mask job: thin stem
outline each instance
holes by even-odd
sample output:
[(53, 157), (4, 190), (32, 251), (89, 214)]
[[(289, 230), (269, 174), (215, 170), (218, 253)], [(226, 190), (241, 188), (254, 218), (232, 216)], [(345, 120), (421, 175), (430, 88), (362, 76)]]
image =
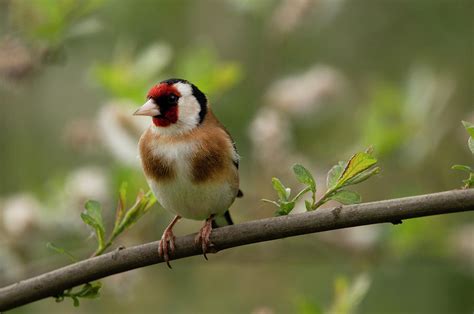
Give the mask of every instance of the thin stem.
[[(339, 187), (335, 187), (326, 191), (324, 195), (315, 203), (313, 204), (312, 209), (313, 210), (315, 210), (327, 202), (332, 195), (339, 189)], [(314, 196), (313, 199), (313, 203), (315, 199), (315, 197)]]
[(121, 229), (114, 229), (114, 231), (109, 239), (106, 244), (96, 250), (91, 257), (95, 257), (100, 255), (106, 251), (113, 243), (113, 242), (121, 233), (124, 229), (123, 228)]
[(271, 203), (272, 204), (278, 207), (279, 207), (279, 204), (277, 202), (270, 200), (266, 199), (262, 199), (263, 202)]
[(311, 189), (309, 186), (299, 192), (293, 199), (292, 201), (295, 202), (304, 194), (311, 190)]
[[(136, 201), (134, 205), (128, 210), (126, 212), (116, 216), (116, 220), (114, 226), (114, 228), (110, 237), (106, 243), (102, 243), (99, 247), (90, 257), (95, 257), (100, 255), (106, 251), (113, 243), (114, 240), (121, 234), (132, 224), (141, 217), (133, 217), (136, 213), (142, 211), (141, 215), (143, 215), (150, 207), (156, 203), (156, 199), (149, 200), (151, 194), (151, 190), (145, 194), (138, 196)], [(141, 203), (145, 197), (147, 199), (147, 203), (143, 204)], [(123, 206), (120, 200), (119, 206)], [(135, 221), (132, 220), (135, 219)]]

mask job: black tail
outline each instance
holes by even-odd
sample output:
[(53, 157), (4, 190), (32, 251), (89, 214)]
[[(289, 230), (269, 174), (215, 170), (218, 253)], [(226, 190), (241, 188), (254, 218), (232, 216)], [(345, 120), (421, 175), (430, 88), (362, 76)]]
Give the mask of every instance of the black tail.
[(212, 228), (217, 228), (228, 225), (232, 225), (234, 224), (229, 211), (226, 211), (224, 215), (223, 216), (215, 217), (212, 221)]

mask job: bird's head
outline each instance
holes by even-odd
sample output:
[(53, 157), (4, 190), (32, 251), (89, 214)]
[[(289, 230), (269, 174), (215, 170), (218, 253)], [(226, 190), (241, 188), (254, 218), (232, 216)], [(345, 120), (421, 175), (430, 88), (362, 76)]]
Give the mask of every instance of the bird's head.
[(201, 124), (205, 117), (207, 112), (207, 100), (205, 95), (193, 84), (183, 79), (169, 79), (159, 83), (151, 88), (148, 93), (146, 103), (133, 114), (138, 115), (151, 116), (153, 123), (160, 132), (167, 134), (183, 133), (191, 130)]

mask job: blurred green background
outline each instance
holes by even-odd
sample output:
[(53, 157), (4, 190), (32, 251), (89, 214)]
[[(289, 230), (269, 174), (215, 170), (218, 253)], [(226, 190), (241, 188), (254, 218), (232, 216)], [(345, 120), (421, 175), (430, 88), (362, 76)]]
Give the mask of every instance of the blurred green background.
[[(263, 198), (275, 199), (270, 177), (277, 176), (292, 187), (299, 187), (291, 174), (291, 164), (298, 162), (313, 170), (321, 187), (328, 169), (339, 160), (347, 160), (351, 154), (373, 144), (383, 173), (356, 188), (365, 202), (460, 188), (463, 174), (450, 169), (453, 164), (474, 164), (460, 120), (474, 121), (474, 2), (470, 0), (207, 0), (203, 1), (101, 0), (1, 0), (0, 11), (0, 286), (67, 264), (69, 260), (46, 248), (47, 241), (66, 248), (81, 260), (92, 254), (96, 241), (79, 217), (86, 199), (101, 201), (108, 226), (112, 223), (119, 185), (127, 180), (130, 196), (147, 187), (138, 163), (136, 144), (149, 119), (130, 117), (134, 109), (144, 101), (147, 90), (156, 82), (173, 76), (190, 80), (206, 93), (216, 114), (234, 136), (241, 155), (241, 187), (246, 195), (231, 208), (235, 223), (272, 216), (275, 209), (259, 200)], [(474, 216), (470, 213), (407, 220), (401, 225), (378, 225), (305, 236), (237, 248), (211, 257), (207, 263), (201, 256), (173, 262), (172, 272), (161, 264), (104, 279), (101, 300), (82, 300), (80, 308), (74, 308), (69, 300), (56, 304), (52, 298), (18, 308), (11, 313), (305, 313), (471, 313), (474, 309)], [(117, 244), (129, 246), (157, 240), (172, 216), (157, 206), (120, 239)], [(201, 222), (184, 221), (176, 227), (177, 234), (196, 232)]]

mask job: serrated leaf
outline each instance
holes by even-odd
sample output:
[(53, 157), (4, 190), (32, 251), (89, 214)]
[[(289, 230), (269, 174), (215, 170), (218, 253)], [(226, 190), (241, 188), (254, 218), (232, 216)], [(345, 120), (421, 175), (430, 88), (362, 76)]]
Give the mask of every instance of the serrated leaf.
[(470, 137), (468, 141), (468, 146), (471, 151), (472, 154), (474, 154), (474, 138)]
[(379, 173), (381, 169), (379, 168), (381, 167), (374, 167), (376, 168), (369, 169), (360, 173), (347, 181), (346, 182), (344, 185), (344, 186), (357, 184), (362, 182)]
[(272, 179), (272, 184), (274, 189), (277, 193), (279, 197), (279, 199), (283, 201), (287, 201), (286, 192), (285, 186), (284, 186), (278, 178), (274, 177)]
[(453, 165), (451, 168), (451, 169), (456, 170), (468, 172), (468, 173), (473, 172), (472, 168), (468, 166), (464, 165)]
[(311, 211), (313, 210), (312, 207), (312, 203), (310, 201), (306, 200), (305, 201), (305, 206), (307, 211)]
[(312, 192), (316, 192), (316, 183), (313, 176), (312, 175), (305, 167), (299, 164), (295, 164), (293, 167), (293, 171), (295, 174), (298, 181), (310, 187)]
[(377, 159), (370, 155), (364, 152), (359, 152), (352, 156), (338, 181), (337, 185), (341, 187), (344, 183), (353, 178), (360, 173), (368, 169), (377, 163)]
[(81, 213), (81, 217), (84, 222), (85, 223), (93, 228), (96, 234), (97, 239), (100, 247), (102, 247), (105, 243), (105, 226), (104, 228), (101, 212), (101, 206), (99, 202), (91, 200), (86, 202), (85, 207), (86, 209)]
[(330, 189), (336, 186), (336, 185), (344, 170), (346, 166), (346, 162), (341, 161), (340, 162), (331, 168), (327, 175), (327, 188)]
[(361, 197), (358, 193), (351, 191), (345, 190), (340, 190), (338, 192), (329, 198), (345, 205), (361, 203)]
[(463, 124), (466, 130), (469, 134), (471, 138), (474, 138), (474, 124), (471, 123), (466, 121), (462, 121)]

